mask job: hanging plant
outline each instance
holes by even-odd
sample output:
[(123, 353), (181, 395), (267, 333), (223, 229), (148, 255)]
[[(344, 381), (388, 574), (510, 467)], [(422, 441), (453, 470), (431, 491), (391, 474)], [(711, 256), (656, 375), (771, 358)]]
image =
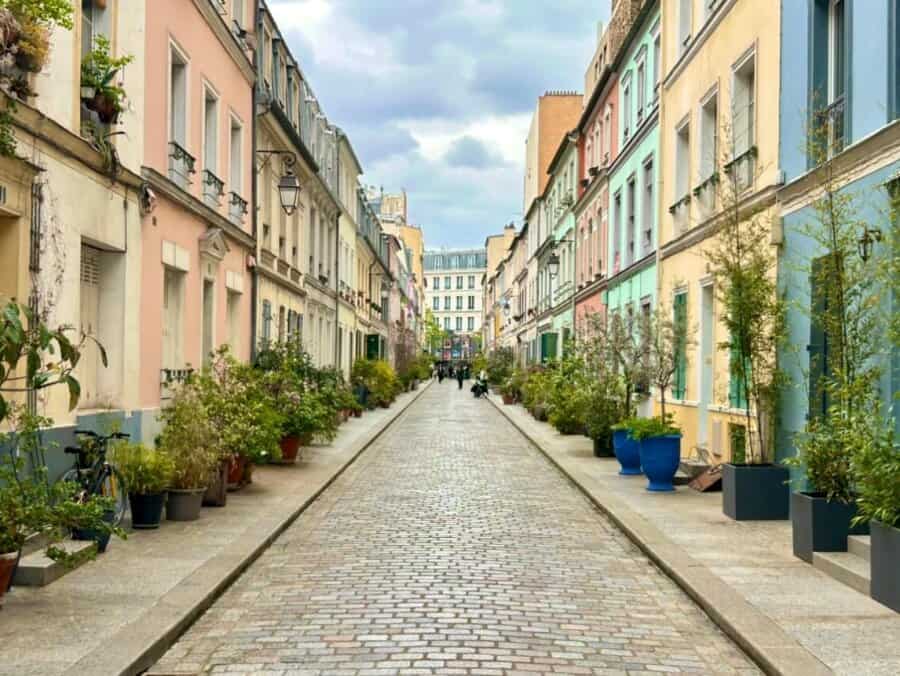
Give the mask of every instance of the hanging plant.
[(81, 70), (82, 101), (87, 108), (95, 112), (104, 124), (111, 124), (116, 122), (120, 113), (125, 110), (127, 103), (127, 94), (118, 79), (123, 68), (135, 59), (131, 54), (118, 57), (111, 56), (111, 46), (108, 38), (100, 34), (94, 41), (94, 48), (83, 58)]

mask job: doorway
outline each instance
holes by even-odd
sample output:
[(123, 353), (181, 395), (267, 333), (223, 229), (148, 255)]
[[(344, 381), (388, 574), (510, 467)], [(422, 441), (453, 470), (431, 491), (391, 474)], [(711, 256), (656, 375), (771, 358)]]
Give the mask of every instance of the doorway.
[(707, 284), (701, 287), (701, 330), (698, 361), (700, 378), (699, 387), (698, 420), (698, 431), (697, 440), (698, 446), (709, 450), (709, 409), (713, 400), (714, 332), (713, 328), (714, 316), (714, 305), (713, 284)]

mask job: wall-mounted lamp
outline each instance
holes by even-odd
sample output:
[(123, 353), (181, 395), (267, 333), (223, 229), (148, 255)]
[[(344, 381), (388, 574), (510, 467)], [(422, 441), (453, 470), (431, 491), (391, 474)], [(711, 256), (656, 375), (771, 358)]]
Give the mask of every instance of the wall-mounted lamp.
[(258, 155), (268, 156), (277, 155), (283, 158), (284, 173), (279, 180), (278, 186), (280, 203), (285, 214), (289, 216), (295, 212), (299, 203), (299, 197), (302, 187), (296, 174), (294, 173), (293, 168), (296, 163), (296, 156), (293, 152), (285, 150), (257, 150)]
[(869, 228), (868, 225), (864, 225), (863, 233), (858, 241), (858, 252), (860, 257), (863, 262), (867, 262), (870, 258), (873, 252), (874, 244), (882, 241), (882, 234), (880, 229), (876, 228)]

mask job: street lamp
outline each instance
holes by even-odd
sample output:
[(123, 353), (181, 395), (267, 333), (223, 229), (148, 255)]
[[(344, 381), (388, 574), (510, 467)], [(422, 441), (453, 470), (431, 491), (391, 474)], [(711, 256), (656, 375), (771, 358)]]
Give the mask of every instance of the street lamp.
[(511, 310), (511, 308), (510, 303), (508, 299), (504, 299), (502, 307), (502, 312), (503, 310), (504, 317), (508, 318), (510, 314)]
[(286, 215), (291, 216), (297, 209), (299, 202), (299, 195), (302, 189), (300, 182), (293, 170), (293, 168), (296, 163), (296, 156), (293, 152), (285, 150), (257, 150), (257, 154), (265, 156), (280, 155), (283, 159), (284, 173), (278, 183), (279, 196), (281, 207)]
[(548, 268), (550, 276), (554, 278), (558, 275), (559, 271), (560, 260), (559, 255), (554, 252), (549, 255), (548, 261)]
[(860, 257), (863, 262), (867, 262), (872, 254), (875, 242), (880, 242), (882, 238), (881, 230), (877, 228), (869, 228), (868, 225), (864, 225), (863, 233), (858, 242), (858, 252)]

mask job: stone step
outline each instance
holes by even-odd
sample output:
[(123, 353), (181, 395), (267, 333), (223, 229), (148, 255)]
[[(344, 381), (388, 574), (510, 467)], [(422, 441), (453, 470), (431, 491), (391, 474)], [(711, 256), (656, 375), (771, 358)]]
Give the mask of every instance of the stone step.
[(850, 552), (813, 552), (813, 566), (834, 579), (868, 596), (870, 592), (870, 565), (867, 560)]
[(94, 541), (74, 541), (66, 540), (55, 545), (72, 554), (82, 554), (73, 565), (68, 567), (49, 558), (42, 550), (23, 555), (16, 570), (13, 584), (19, 586), (26, 586), (43, 587), (81, 565), (90, 558), (90, 550), (96, 547)]
[(870, 561), (870, 536), (866, 535), (852, 535), (848, 537), (848, 551), (861, 558), (867, 561)]

